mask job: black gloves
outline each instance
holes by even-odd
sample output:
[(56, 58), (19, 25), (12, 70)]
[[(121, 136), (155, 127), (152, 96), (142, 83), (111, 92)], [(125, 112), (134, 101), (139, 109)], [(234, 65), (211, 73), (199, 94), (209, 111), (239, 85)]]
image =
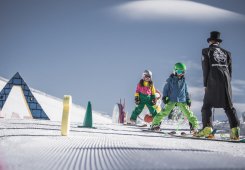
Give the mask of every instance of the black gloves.
[(169, 102), (169, 98), (167, 96), (163, 96), (162, 99), (163, 103), (166, 104)]
[(135, 96), (135, 103), (137, 106), (140, 102), (139, 96)]
[(156, 105), (157, 99), (155, 98), (152, 99), (152, 104), (155, 105)]
[(191, 100), (189, 98), (186, 102), (189, 107), (191, 106)]

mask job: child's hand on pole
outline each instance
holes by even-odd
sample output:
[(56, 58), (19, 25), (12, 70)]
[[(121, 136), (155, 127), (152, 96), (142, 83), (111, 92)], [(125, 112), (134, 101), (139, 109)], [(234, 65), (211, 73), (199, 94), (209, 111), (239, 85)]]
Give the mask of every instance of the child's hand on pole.
[(162, 99), (164, 104), (167, 104), (169, 102), (169, 98), (167, 96), (163, 96), (163, 98)]

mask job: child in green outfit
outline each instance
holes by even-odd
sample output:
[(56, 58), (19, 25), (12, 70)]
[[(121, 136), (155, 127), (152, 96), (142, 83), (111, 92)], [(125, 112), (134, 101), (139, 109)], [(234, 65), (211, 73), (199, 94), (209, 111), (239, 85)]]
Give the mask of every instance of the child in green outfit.
[(156, 131), (160, 131), (160, 125), (163, 118), (169, 115), (172, 110), (175, 106), (178, 106), (179, 108), (184, 114), (192, 125), (191, 133), (194, 135), (197, 133), (198, 126), (198, 122), (196, 117), (190, 109), (191, 101), (189, 97), (188, 88), (184, 75), (186, 70), (186, 68), (185, 64), (181, 63), (176, 63), (174, 69), (174, 73), (169, 76), (171, 77), (168, 78), (163, 90), (163, 97), (162, 99), (165, 104), (165, 106), (154, 118), (152, 124), (152, 129)]

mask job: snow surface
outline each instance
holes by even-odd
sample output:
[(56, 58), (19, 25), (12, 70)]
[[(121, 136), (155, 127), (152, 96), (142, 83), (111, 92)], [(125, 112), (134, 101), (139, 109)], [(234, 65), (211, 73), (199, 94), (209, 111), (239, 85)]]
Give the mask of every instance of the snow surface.
[[(78, 128), (79, 123), (71, 123), (70, 134), (68, 137), (60, 136), (60, 122), (56, 122), (44, 120), (26, 119), (0, 119), (0, 164), (1, 170), (29, 170), (33, 169), (58, 170), (62, 169), (66, 170), (89, 169), (101, 170), (130, 169), (169, 169), (173, 170), (188, 169), (217, 169), (221, 170), (240, 169), (245, 169), (245, 143), (232, 143), (211, 141), (174, 138), (161, 134), (150, 132), (143, 132), (141, 128), (136, 127), (113, 124), (98, 123), (94, 124), (95, 129), (82, 128)], [(169, 121), (164, 123), (164, 127), (166, 131), (175, 130), (177, 126), (176, 122)], [(180, 130), (188, 129), (188, 125), (181, 125)]]

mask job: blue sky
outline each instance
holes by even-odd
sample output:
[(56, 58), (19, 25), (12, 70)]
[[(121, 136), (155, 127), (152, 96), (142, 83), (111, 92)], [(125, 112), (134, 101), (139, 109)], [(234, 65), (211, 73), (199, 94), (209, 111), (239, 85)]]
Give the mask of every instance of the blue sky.
[(31, 87), (60, 98), (68, 94), (72, 95), (74, 103), (86, 106), (88, 101), (91, 101), (94, 109), (111, 115), (115, 103), (121, 98), (126, 98), (127, 111), (131, 112), (134, 106), (134, 94), (136, 86), (141, 77), (142, 72), (146, 69), (150, 69), (153, 73), (153, 80), (156, 87), (161, 91), (166, 79), (172, 71), (175, 62), (185, 62), (187, 66), (187, 78), (193, 97), (196, 103), (193, 107), (196, 114), (200, 114), (202, 94), (201, 49), (208, 46), (206, 40), (209, 36), (210, 31), (216, 30), (220, 31), (223, 40), (222, 47), (226, 48), (232, 52), (233, 60), (233, 84), (234, 102), (240, 107), (239, 111), (245, 111), (245, 99), (244, 95), (245, 87), (244, 65), (245, 61), (245, 2), (241, 0), (173, 1), (137, 1), (85, 0), (81, 1), (47, 0), (38, 1), (28, 0), (11, 0), (0, 0), (0, 76), (10, 79), (18, 71)]

